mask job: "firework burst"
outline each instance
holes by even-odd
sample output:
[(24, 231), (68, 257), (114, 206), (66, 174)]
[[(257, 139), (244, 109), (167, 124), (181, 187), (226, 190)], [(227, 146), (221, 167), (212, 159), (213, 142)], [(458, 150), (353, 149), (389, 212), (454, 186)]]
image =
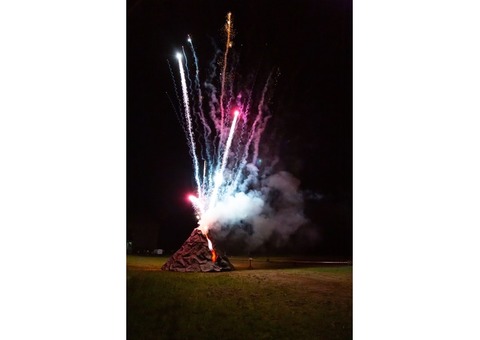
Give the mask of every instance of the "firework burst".
[[(271, 76), (268, 77), (257, 105), (252, 105), (252, 96), (253, 88), (241, 89), (234, 84), (235, 70), (229, 64), (229, 53), (233, 43), (233, 22), (232, 13), (227, 13), (225, 28), (226, 42), (219, 74), (215, 74), (215, 67), (205, 83), (201, 84), (198, 60), (191, 36), (187, 38), (193, 60), (193, 81), (188, 72), (188, 61), (184, 50), (176, 55), (179, 69), (182, 94), (177, 96), (181, 99), (183, 117), (182, 121), (192, 159), (197, 194), (189, 196), (199, 221), (199, 228), (206, 235), (214, 220), (214, 211), (226, 201), (239, 199), (241, 193), (254, 190), (252, 186), (257, 181), (258, 169), (256, 165), (261, 137), (270, 117), (266, 112), (265, 102)], [(208, 98), (207, 104), (203, 98)]]

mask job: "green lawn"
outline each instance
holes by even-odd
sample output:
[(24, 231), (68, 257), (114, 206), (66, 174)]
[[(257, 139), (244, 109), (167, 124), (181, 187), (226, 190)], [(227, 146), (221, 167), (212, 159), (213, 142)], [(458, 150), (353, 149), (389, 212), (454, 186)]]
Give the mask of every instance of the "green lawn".
[(352, 266), (332, 266), (300, 267), (295, 264), (268, 262), (263, 259), (253, 259), (253, 270), (247, 270), (249, 262), (247, 258), (229, 258), (237, 270), (223, 273), (183, 273), (158, 271), (167, 257), (149, 257), (127, 256), (127, 335), (129, 340), (140, 339), (332, 339), (352, 339)]

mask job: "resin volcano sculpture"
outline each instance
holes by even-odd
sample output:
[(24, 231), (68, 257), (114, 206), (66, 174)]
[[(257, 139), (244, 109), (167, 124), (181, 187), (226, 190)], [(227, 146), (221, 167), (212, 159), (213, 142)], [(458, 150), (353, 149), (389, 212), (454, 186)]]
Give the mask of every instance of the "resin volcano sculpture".
[(216, 254), (215, 250), (210, 246), (209, 248), (209, 239), (198, 229), (194, 229), (192, 233), (180, 248), (179, 250), (172, 255), (162, 267), (161, 270), (184, 272), (209, 272), (230, 271), (234, 269), (233, 265), (229, 262), (227, 258)]

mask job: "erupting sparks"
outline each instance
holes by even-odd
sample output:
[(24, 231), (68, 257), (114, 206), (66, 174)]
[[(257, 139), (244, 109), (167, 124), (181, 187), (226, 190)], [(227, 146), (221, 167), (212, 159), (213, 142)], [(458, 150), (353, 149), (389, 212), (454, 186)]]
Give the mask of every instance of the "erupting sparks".
[[(212, 260), (216, 262), (217, 256), (211, 241), (208, 237), (209, 230), (216, 222), (219, 206), (249, 190), (257, 181), (258, 168), (256, 167), (260, 140), (269, 118), (265, 113), (266, 94), (271, 77), (267, 79), (260, 96), (252, 96), (254, 83), (246, 89), (241, 89), (234, 83), (235, 75), (234, 66), (229, 66), (229, 51), (233, 44), (233, 21), (232, 14), (228, 12), (225, 26), (226, 42), (220, 71), (213, 66), (205, 82), (200, 82), (198, 61), (190, 34), (187, 38), (193, 58), (194, 77), (190, 77), (186, 53), (177, 53), (182, 95), (177, 97), (182, 99), (181, 104), (183, 116), (182, 121), (192, 159), (197, 194), (187, 196), (194, 208), (198, 219), (198, 229), (207, 237), (209, 249), (212, 253)], [(203, 162), (203, 174), (201, 173), (199, 160)], [(258, 101), (257, 105), (253, 105), (254, 100)]]

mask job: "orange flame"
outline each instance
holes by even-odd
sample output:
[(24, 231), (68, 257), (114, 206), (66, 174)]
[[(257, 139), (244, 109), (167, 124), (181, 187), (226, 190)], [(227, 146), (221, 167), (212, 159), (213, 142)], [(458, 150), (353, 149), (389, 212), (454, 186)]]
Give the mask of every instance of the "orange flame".
[(215, 250), (212, 249), (211, 251), (212, 253), (212, 260), (215, 264), (217, 257)]
[(216, 263), (217, 255), (214, 249), (213, 248), (212, 242), (211, 241), (205, 233), (205, 237), (206, 236), (208, 242), (208, 246), (212, 254), (212, 261)]

